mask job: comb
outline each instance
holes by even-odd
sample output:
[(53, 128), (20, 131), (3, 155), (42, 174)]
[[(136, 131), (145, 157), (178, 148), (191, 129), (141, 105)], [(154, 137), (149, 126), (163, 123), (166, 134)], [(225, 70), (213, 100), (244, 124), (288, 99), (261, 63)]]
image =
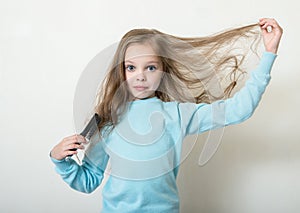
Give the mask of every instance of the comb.
[[(98, 124), (101, 122), (101, 118), (100, 117), (96, 112), (93, 117), (90, 120), (83, 130), (80, 134), (81, 135), (84, 137), (88, 140), (92, 139), (91, 138), (95, 133), (98, 128)], [(72, 151), (76, 151), (77, 149), (75, 148), (73, 149), (69, 149)], [(81, 144), (79, 143), (75, 143), (79, 145)], [(71, 156), (70, 154), (69, 157)]]
[(84, 129), (80, 134), (81, 135), (87, 139), (90, 140), (90, 139), (94, 134), (98, 128), (98, 126), (101, 120), (98, 114), (96, 112)]

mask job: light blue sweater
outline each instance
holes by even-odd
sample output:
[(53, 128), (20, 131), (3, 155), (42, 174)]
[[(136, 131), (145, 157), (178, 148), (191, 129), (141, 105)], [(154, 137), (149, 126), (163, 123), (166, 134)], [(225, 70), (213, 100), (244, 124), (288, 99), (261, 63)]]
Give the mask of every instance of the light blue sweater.
[(87, 150), (82, 165), (78, 165), (75, 161), (69, 158), (60, 161), (50, 158), (56, 164), (56, 170), (64, 180), (68, 184), (74, 189), (86, 193), (92, 193), (102, 182), (105, 169), (109, 159), (111, 167), (109, 178), (103, 189), (103, 213), (138, 213), (169, 212), (175, 213), (179, 212), (179, 200), (176, 182), (183, 138), (191, 134), (198, 134), (213, 129), (242, 122), (251, 116), (258, 104), (270, 79), (270, 72), (276, 55), (269, 52), (264, 52), (258, 67), (251, 73), (251, 77), (243, 88), (230, 99), (218, 101), (211, 104), (203, 104), (168, 102), (163, 102), (156, 97), (130, 102), (128, 110), (120, 123), (109, 136), (104, 138)]

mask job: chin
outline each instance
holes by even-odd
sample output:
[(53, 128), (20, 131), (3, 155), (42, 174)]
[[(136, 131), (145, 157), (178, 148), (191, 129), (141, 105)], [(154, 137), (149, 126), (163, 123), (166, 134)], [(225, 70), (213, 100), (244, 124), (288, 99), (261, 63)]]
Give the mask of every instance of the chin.
[(151, 96), (134, 96), (134, 100), (146, 99), (150, 97)]
[(133, 94), (134, 100), (143, 99), (149, 98), (154, 96), (154, 94)]

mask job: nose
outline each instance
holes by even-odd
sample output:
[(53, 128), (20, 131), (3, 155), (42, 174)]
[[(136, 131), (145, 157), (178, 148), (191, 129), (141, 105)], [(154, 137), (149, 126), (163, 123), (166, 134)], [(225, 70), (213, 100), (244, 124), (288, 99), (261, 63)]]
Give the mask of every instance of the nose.
[(144, 71), (138, 71), (137, 75), (136, 76), (136, 80), (139, 81), (146, 81), (146, 76)]

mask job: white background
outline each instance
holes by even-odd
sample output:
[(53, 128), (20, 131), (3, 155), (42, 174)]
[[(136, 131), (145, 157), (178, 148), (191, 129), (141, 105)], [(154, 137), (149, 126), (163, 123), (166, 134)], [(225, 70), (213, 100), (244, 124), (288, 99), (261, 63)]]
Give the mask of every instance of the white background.
[(64, 137), (74, 133), (73, 114), (73, 99), (77, 81), (88, 62), (104, 48), (117, 41), (131, 28), (154, 28), (170, 34), (181, 36), (204, 36), (231, 27), (257, 22), (260, 17), (275, 17), (285, 30), (272, 74), (272, 80), (255, 114), (244, 123), (226, 128), (222, 143), (214, 158), (204, 168), (197, 165), (200, 150), (203, 145), (202, 135), (192, 153), (182, 165), (178, 179), (182, 212), (225, 213), (281, 212), (292, 213), (299, 213), (300, 191), (300, 130), (298, 120), (300, 116), (299, 79), (299, 21), (297, 1), (255, 0), (250, 1), (232, 0), (222, 1), (212, 0), (206, 1), (186, 0), (179, 3), (172, 0), (163, 1), (159, 0), (145, 1), (138, 0), (116, 1), (92, 1), (66, 0), (62, 1), (14, 0), (7, 1), (1, 0), (0, 5), (0, 134), (1, 141), (0, 188), (0, 211), (4, 213), (26, 212), (33, 213), (70, 212), (74, 213), (89, 212), (101, 212), (101, 188), (89, 195), (76, 192), (68, 187), (55, 172), (48, 155), (52, 147)]

